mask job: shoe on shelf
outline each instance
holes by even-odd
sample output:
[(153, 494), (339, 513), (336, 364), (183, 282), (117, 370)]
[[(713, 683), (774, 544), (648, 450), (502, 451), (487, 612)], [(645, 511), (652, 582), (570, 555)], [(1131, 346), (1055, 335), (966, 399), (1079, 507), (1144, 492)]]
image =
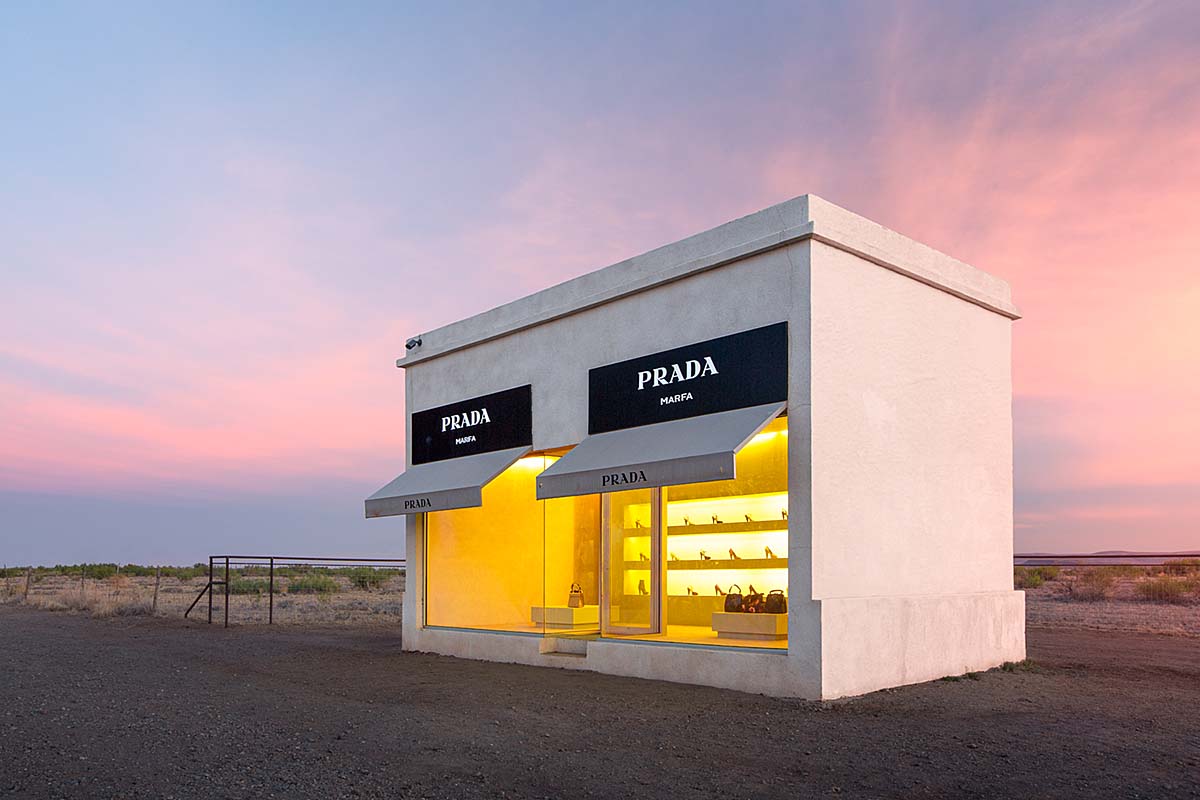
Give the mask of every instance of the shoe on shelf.
[(730, 559), (735, 560), (740, 560), (740, 558), (731, 547), (728, 551)]
[(765, 546), (765, 557), (768, 559), (773, 559), (777, 557), (769, 546)]
[(753, 522), (753, 520), (750, 514), (745, 514), (744, 517), (746, 522), (748, 523)]
[(722, 521), (719, 519), (718, 515), (714, 514), (713, 516), (712, 514), (712, 520), (713, 524), (721, 524)]
[(688, 586), (687, 588), (687, 592), (689, 596), (698, 596), (699, 594), (698, 592), (694, 591), (692, 587)]
[(680, 561), (679, 557), (675, 554), (670, 552), (669, 556), (671, 561)]
[(706, 550), (699, 550), (700, 560), (711, 560), (711, 556), (707, 555)]
[(719, 585), (714, 586), (717, 596), (723, 596), (727, 593), (721, 589)]
[(639, 560), (645, 562), (649, 561), (650, 559), (643, 553), (639, 553)]
[(644, 579), (640, 579), (638, 585), (639, 596), (640, 595), (644, 596), (650, 594), (646, 589)]

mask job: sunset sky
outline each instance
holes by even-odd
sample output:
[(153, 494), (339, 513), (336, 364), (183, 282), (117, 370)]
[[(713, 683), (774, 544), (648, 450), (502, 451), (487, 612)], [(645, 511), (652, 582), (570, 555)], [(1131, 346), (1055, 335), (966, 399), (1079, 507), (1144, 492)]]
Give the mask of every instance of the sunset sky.
[(187, 564), (219, 551), (382, 556), (402, 554), (399, 520), (363, 520), (362, 499), (403, 469), (403, 373), (393, 365), (407, 337), (803, 193), (817, 194), (1008, 280), (1024, 317), (1014, 328), (1017, 549), (1200, 549), (1200, 7), (1198, 3), (1082, 3), (518, 4), (3, 3), (0, 21), (0, 559), (10, 564), (111, 560)]

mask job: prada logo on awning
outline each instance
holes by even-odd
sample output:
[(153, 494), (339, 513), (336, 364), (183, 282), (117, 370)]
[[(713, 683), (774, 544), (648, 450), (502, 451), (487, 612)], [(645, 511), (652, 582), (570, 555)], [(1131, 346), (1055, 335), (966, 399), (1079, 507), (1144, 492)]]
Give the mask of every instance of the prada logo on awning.
[(427, 498), (416, 498), (412, 499), (404, 499), (404, 507), (405, 511), (426, 508), (430, 508), (432, 505), (431, 501)]
[(628, 485), (648, 482), (645, 472), (642, 470), (632, 470), (624, 472), (608, 473), (602, 475), (602, 487), (610, 487), (622, 485)]

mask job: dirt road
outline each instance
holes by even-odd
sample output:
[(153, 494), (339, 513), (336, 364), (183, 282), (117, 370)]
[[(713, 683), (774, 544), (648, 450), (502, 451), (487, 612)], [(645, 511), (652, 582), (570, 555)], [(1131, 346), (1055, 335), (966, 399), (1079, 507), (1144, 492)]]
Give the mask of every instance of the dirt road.
[(1200, 797), (1200, 640), (1149, 635), (1034, 629), (1029, 637), (1033, 668), (881, 692), (851, 701), (812, 704), (689, 686), (401, 653), (397, 636), (377, 627), (308, 629), (216, 628), (174, 620), (100, 620), (0, 605), (0, 795), (18, 797), (290, 798), (389, 797), (992, 797), (1046, 798)]

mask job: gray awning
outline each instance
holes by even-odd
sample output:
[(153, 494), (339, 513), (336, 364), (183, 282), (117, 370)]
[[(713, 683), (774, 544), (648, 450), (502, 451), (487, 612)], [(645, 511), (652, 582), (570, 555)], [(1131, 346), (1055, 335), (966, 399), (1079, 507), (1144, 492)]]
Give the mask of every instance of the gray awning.
[(728, 479), (735, 477), (735, 453), (783, 411), (785, 403), (774, 403), (599, 434), (590, 436), (537, 477), (537, 497), (541, 499)]
[(482, 487), (530, 451), (528, 446), (428, 463), (412, 467), (365, 500), (366, 517), (371, 518), (477, 506), (482, 505)]

